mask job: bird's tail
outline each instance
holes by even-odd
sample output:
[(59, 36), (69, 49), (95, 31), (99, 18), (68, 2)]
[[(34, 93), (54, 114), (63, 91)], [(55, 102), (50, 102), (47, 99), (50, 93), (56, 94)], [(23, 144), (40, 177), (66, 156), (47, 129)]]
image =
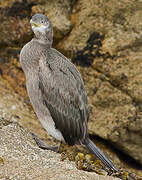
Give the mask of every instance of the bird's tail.
[(114, 167), (113, 163), (111, 161), (98, 147), (88, 138), (85, 142), (84, 144), (97, 158), (102, 161), (103, 164), (110, 169), (115, 170), (113, 171), (118, 171), (118, 169)]

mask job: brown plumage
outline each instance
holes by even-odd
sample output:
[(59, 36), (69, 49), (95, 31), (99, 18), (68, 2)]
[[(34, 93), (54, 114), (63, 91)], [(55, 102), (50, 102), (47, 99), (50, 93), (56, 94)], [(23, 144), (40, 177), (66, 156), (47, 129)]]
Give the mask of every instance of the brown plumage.
[(52, 47), (53, 35), (52, 26), (48, 18), (41, 14), (37, 14), (32, 17), (30, 22), (35, 35), (35, 38), (34, 38), (22, 48), (20, 55), (20, 60), (24, 73), (25, 71), (27, 89), (30, 100), (36, 113), (38, 118), (43, 126), (48, 132), (52, 136), (61, 141), (65, 141), (70, 145), (78, 144), (83, 144), (92, 152), (109, 168), (113, 170), (117, 170), (113, 165), (111, 161), (100, 151), (88, 137), (88, 127), (87, 125), (89, 117), (89, 111), (87, 97), (83, 81), (79, 72), (73, 64), (62, 54)]

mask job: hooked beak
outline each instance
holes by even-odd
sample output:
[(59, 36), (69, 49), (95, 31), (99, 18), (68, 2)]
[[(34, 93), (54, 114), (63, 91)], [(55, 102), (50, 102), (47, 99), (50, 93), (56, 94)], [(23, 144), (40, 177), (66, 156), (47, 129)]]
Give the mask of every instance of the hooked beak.
[(40, 27), (41, 25), (42, 24), (38, 24), (32, 21), (32, 20), (31, 18), (30, 22), (32, 26), (36, 27)]

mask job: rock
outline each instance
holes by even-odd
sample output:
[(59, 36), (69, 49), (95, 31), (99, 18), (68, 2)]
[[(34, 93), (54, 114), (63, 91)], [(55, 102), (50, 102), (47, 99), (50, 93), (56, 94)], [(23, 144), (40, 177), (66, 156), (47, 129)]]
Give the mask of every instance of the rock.
[[(94, 173), (85, 172), (83, 171), (77, 170), (74, 163), (66, 160), (67, 161), (62, 162), (59, 154), (49, 151), (42, 150), (36, 146), (35, 142), (34, 141), (28, 131), (24, 130), (19, 124), (15, 122), (11, 122), (7, 123), (9, 121), (6, 121), (6, 123), (3, 122), (3, 126), (0, 125), (0, 150), (1, 148), (0, 155), (0, 179), (8, 179), (6, 178), (13, 179), (39, 179), (43, 180), (46, 179), (54, 180), (67, 179), (69, 180), (74, 179), (85, 179), (100, 180), (98, 179), (105, 180), (109, 180), (118, 179), (113, 177), (105, 176), (100, 176)], [(0, 120), (0, 122), (5, 121), (4, 119)]]
[[(73, 27), (71, 32), (67, 38), (60, 42), (60, 48), (62, 48), (66, 51), (70, 51), (70, 49), (76, 50), (82, 50), (86, 45), (86, 43), (92, 33), (97, 32), (104, 35), (105, 37), (103, 44), (103, 51), (112, 55), (119, 51), (124, 50), (123, 48), (130, 48), (130, 43), (132, 47), (135, 40), (140, 38), (140, 35), (142, 24), (140, 17), (141, 17), (141, 10), (139, 7), (141, 6), (141, 2), (136, 0), (132, 0), (130, 3), (129, 0), (125, 0), (125, 5), (123, 0), (116, 2), (113, 0), (106, 1), (104, 2), (96, 1), (78, 0), (74, 6), (72, 12), (72, 21)], [(140, 46), (140, 42), (136, 46)], [(132, 20), (137, 18), (137, 21)]]
[(29, 41), (29, 40), (31, 37), (32, 33), (30, 27), (29, 20), (28, 20), (30, 16), (30, 10), (33, 3), (31, 2), (30, 1), (28, 5), (26, 2), (27, 1), (17, 0), (19, 1), (15, 0), (11, 1), (7, 0), (3, 1), (3, 0), (0, 3), (0, 22), (1, 20), (0, 27), (1, 30), (0, 35), (1, 33), (0, 40), (0, 46), (1, 48), (9, 46), (17, 46), (24, 43), (25, 41)]

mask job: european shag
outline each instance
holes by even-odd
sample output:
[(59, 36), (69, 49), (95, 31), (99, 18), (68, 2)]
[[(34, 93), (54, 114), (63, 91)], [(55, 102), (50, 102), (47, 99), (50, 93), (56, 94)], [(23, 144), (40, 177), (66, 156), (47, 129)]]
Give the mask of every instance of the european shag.
[(24, 72), (26, 77), (26, 84), (29, 97), (35, 112), (42, 125), (50, 135), (60, 141), (64, 141), (70, 145), (81, 144), (85, 146), (103, 162), (105, 166), (112, 170), (117, 171), (110, 159), (89, 139), (88, 130), (89, 110), (87, 96), (84, 85), (81, 75), (75, 66), (62, 54), (58, 51), (52, 47), (53, 35), (53, 31), (51, 23), (49, 19), (45, 15), (41, 14), (35, 14), (30, 21), (32, 29), (35, 35), (35, 37), (22, 48), (20, 55), (20, 61)]

